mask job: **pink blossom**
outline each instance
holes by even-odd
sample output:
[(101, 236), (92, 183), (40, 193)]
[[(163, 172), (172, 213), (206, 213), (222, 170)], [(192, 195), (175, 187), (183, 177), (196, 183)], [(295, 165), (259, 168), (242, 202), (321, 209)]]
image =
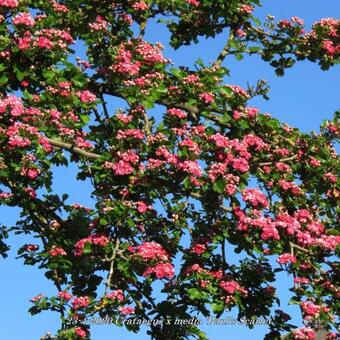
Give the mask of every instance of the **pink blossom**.
[(35, 244), (27, 244), (29, 245), (25, 245), (24, 247), (26, 251), (34, 251), (39, 249), (39, 246)]
[(128, 175), (133, 173), (134, 169), (130, 164), (122, 160), (121, 160), (117, 163), (113, 164), (112, 168), (115, 174), (116, 175), (120, 175), (120, 176), (124, 175)]
[(123, 306), (125, 307), (119, 307), (119, 310), (122, 315), (126, 316), (132, 314), (136, 313), (135, 312), (135, 309), (133, 307), (127, 306)]
[(229, 294), (233, 294), (240, 289), (240, 285), (237, 282), (233, 281), (221, 281), (220, 283), (220, 287)]
[(5, 7), (12, 8), (16, 8), (19, 4), (17, 0), (0, 0), (0, 6)]
[(139, 139), (144, 139), (144, 134), (141, 130), (135, 129), (128, 129), (126, 130), (118, 130), (117, 133), (116, 138), (119, 140), (128, 138)]
[(72, 295), (67, 292), (63, 291), (62, 291), (58, 293), (58, 298), (63, 300), (68, 301), (72, 298)]
[(329, 180), (329, 182), (333, 184), (336, 183), (337, 179), (337, 178), (334, 174), (330, 173), (327, 173), (323, 176)]
[(95, 95), (91, 92), (87, 90), (83, 91), (78, 91), (76, 94), (79, 99), (84, 103), (92, 103), (96, 101), (96, 95)]
[(90, 23), (89, 25), (90, 29), (91, 29), (95, 31), (106, 31), (108, 24), (108, 22), (102, 18), (102, 17), (98, 15), (96, 18), (96, 21), (94, 23)]
[(202, 4), (197, 0), (186, 0), (187, 3), (196, 7), (198, 7)]
[(117, 299), (119, 301), (123, 301), (125, 298), (122, 290), (118, 289), (118, 290), (113, 291), (110, 293), (108, 293), (104, 296), (107, 298), (113, 300)]
[(299, 277), (295, 277), (294, 279), (294, 283), (299, 284), (301, 284), (306, 285), (310, 283), (310, 280), (307, 278)]
[(187, 147), (189, 151), (193, 152), (195, 155), (199, 155), (201, 152), (201, 151), (197, 143), (193, 141), (189, 138), (185, 138), (182, 142), (179, 143), (179, 146), (183, 147)]
[(296, 263), (297, 260), (296, 257), (288, 253), (283, 253), (285, 254), (280, 255), (277, 260), (277, 261), (279, 264)]
[(309, 164), (314, 167), (319, 167), (321, 164), (322, 163), (318, 160), (312, 157), (311, 158), (309, 161)]
[(193, 175), (197, 177), (202, 177), (203, 175), (202, 169), (201, 169), (199, 165), (196, 161), (187, 160), (177, 164), (177, 168), (188, 173)]
[(291, 27), (291, 24), (289, 20), (285, 19), (284, 19), (280, 21), (279, 20), (278, 25), (279, 27), (286, 28)]
[(83, 338), (87, 337), (87, 332), (80, 327), (76, 327), (75, 330), (75, 336), (76, 334), (79, 338)]
[(258, 114), (259, 110), (257, 108), (251, 107), (246, 107), (245, 112), (246, 110), (246, 113), (249, 118), (253, 118)]
[(204, 92), (199, 95), (199, 97), (205, 104), (209, 104), (213, 102), (214, 102), (214, 95), (211, 93)]
[(20, 13), (15, 16), (14, 16), (12, 20), (14, 25), (22, 25), (26, 26), (31, 27), (35, 25), (35, 21), (31, 14), (29, 13)]
[(154, 260), (155, 259), (164, 260), (168, 260), (169, 256), (168, 254), (161, 245), (155, 242), (144, 242), (144, 243), (136, 247), (137, 253), (140, 257), (141, 256), (144, 261)]
[(280, 240), (280, 236), (276, 228), (271, 225), (269, 226), (264, 226), (262, 229), (261, 238), (262, 240), (266, 240), (271, 239)]
[(30, 301), (34, 303), (35, 302), (37, 302), (44, 298), (44, 295), (42, 294), (40, 294), (36, 296), (31, 299)]
[(49, 252), (50, 255), (54, 257), (58, 256), (59, 255), (64, 256), (68, 254), (63, 250), (63, 249), (59, 247), (53, 246)]
[(88, 296), (83, 296), (81, 297), (76, 297), (72, 302), (72, 308), (75, 310), (82, 308), (84, 308), (88, 306), (90, 302), (90, 300)]
[(136, 10), (144, 11), (149, 9), (149, 7), (145, 2), (141, 1), (142, 2), (138, 2), (132, 5), (132, 7), (135, 11)]
[(37, 42), (37, 46), (42, 49), (44, 48), (49, 50), (53, 48), (54, 46), (53, 42), (49, 39), (45, 37), (41, 36), (39, 38), (38, 36)]
[(253, 6), (245, 4), (242, 4), (239, 9), (242, 12), (247, 14), (251, 14), (254, 8)]
[(126, 124), (127, 124), (132, 121), (133, 117), (132, 115), (128, 115), (120, 113), (118, 113), (117, 115), (116, 113), (116, 118), (122, 122)]
[(215, 134), (210, 136), (209, 140), (212, 141), (214, 141), (216, 146), (222, 148), (226, 148), (230, 147), (230, 139), (229, 141), (228, 137), (224, 136), (219, 133), (217, 133)]
[(162, 279), (165, 278), (171, 279), (173, 278), (175, 274), (173, 265), (170, 263), (160, 263), (153, 267), (148, 268), (143, 274), (143, 276), (147, 276), (153, 273), (155, 274), (158, 279)]
[(168, 109), (167, 112), (169, 115), (180, 118), (181, 119), (185, 119), (187, 117), (187, 113), (182, 110), (174, 108), (170, 109)]
[(35, 179), (39, 174), (40, 173), (37, 169), (31, 168), (32, 169), (28, 169), (27, 173), (27, 177), (29, 177), (31, 179)]
[(335, 54), (336, 50), (335, 46), (334, 46), (332, 41), (330, 40), (325, 40), (327, 41), (323, 41), (322, 47), (324, 48), (322, 49), (325, 49), (328, 55), (333, 56)]
[(277, 216), (275, 222), (276, 227), (282, 228), (286, 230), (286, 232), (290, 235), (292, 235), (302, 228), (301, 227), (301, 226), (297, 219), (287, 214), (281, 214)]
[(196, 244), (191, 248), (191, 252), (197, 254), (195, 255), (200, 255), (206, 251), (206, 245), (204, 244)]
[(270, 205), (269, 204), (265, 195), (261, 192), (256, 189), (246, 189), (241, 192), (244, 201), (251, 204), (254, 207), (260, 207), (266, 208)]
[(149, 208), (145, 202), (140, 201), (138, 202), (137, 203), (137, 211), (142, 214), (146, 212), (147, 212), (147, 211)]
[(244, 173), (250, 170), (249, 164), (247, 160), (243, 158), (237, 158), (239, 159), (234, 159), (232, 165), (234, 169), (243, 173)]
[(316, 336), (316, 334), (314, 330), (310, 328), (302, 328), (295, 330), (292, 332), (293, 338), (295, 340), (314, 340)]
[(221, 163), (214, 163), (208, 168), (210, 169), (206, 172), (208, 173), (208, 177), (210, 178), (211, 182), (216, 182), (217, 178), (222, 175), (226, 173), (227, 169), (227, 167), (225, 164)]
[(86, 238), (84, 238), (76, 242), (75, 247), (74, 256), (81, 256), (85, 247), (86, 244), (91, 244), (96, 245), (101, 247), (105, 247), (110, 241), (110, 239), (104, 235), (97, 234), (93, 234)]
[(244, 30), (240, 29), (237, 29), (236, 32), (235, 32), (238, 37), (243, 37), (247, 35), (247, 34)]
[(304, 25), (304, 21), (300, 18), (296, 16), (292, 17), (291, 20), (292, 22), (298, 24), (296, 25), (302, 26)]

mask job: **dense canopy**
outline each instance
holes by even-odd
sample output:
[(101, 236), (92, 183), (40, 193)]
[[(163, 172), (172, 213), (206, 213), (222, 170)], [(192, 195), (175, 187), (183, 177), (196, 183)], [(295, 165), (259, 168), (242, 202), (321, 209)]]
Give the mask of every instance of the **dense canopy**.
[[(25, 264), (39, 266), (56, 287), (55, 296), (38, 295), (32, 299), (31, 314), (47, 310), (60, 313), (61, 323), (56, 339), (91, 339), (91, 330), (85, 319), (94, 316), (115, 318), (117, 324), (137, 333), (140, 325), (126, 320), (141, 319), (150, 320), (149, 336), (155, 339), (207, 338), (196, 324), (175, 324), (175, 319), (189, 319), (194, 315), (220, 317), (235, 309), (239, 318), (254, 319), (262, 317), (268, 321), (270, 332), (265, 339), (280, 339), (284, 333), (292, 339), (314, 339), (318, 329), (326, 330), (328, 339), (336, 339), (339, 292), (336, 255), (340, 241), (337, 211), (339, 204), (339, 165), (334, 146), (339, 130), (336, 112), (333, 120), (324, 121), (318, 133), (306, 133), (282, 123), (247, 103), (256, 96), (268, 97), (268, 86), (263, 80), (246, 89), (228, 83), (229, 70), (223, 65), (226, 58), (242, 59), (244, 55), (258, 54), (280, 76), (297, 62), (312, 62), (325, 71), (339, 62), (340, 48), (340, 21), (333, 18), (321, 19), (307, 32), (300, 17), (278, 20), (270, 16), (262, 23), (252, 15), (259, 0), (147, 0), (143, 1), (81, 0), (0, 0), (0, 204), (20, 207), (22, 212), (15, 226), (0, 226), (0, 252), (5, 259), (8, 248), (6, 239), (22, 233), (36, 237), (36, 243), (22, 245), (18, 252)], [(198, 58), (194, 69), (175, 64), (164, 54), (161, 43), (153, 44), (143, 39), (149, 21), (156, 21), (171, 31), (170, 45), (174, 48), (197, 43), (199, 38), (225, 36), (225, 47), (216, 53), (216, 60), (206, 65)], [(70, 202), (67, 194), (59, 196), (51, 190), (55, 167), (69, 167), (72, 162), (78, 165), (78, 180), (90, 179), (95, 206), (89, 208)], [(305, 325), (300, 329), (291, 324), (276, 293), (276, 274), (285, 270), (291, 278), (292, 303), (299, 304)], [(126, 104), (124, 109), (108, 104), (110, 97), (122, 98)], [(237, 264), (230, 262), (227, 247), (241, 256)], [(80, 49), (86, 58), (79, 57)]]

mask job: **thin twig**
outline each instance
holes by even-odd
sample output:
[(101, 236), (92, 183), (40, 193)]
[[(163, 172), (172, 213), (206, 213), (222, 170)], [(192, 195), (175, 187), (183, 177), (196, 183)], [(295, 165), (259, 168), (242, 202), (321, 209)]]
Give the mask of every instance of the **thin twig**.
[(271, 165), (276, 162), (287, 162), (297, 159), (298, 155), (293, 155), (293, 156), (286, 158), (275, 161), (265, 162), (259, 163), (258, 166), (264, 166)]

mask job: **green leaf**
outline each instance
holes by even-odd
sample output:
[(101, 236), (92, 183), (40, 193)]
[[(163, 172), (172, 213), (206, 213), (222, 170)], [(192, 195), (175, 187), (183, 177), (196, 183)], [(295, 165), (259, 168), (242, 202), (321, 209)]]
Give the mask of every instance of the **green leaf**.
[(217, 180), (217, 181), (213, 183), (213, 191), (217, 192), (218, 193), (222, 193), (220, 194), (224, 193), (225, 187), (225, 181), (222, 179), (221, 179)]
[(199, 290), (195, 288), (191, 288), (188, 290), (188, 294), (190, 298), (194, 300), (197, 299), (202, 299), (204, 297), (204, 293), (199, 291)]
[(90, 120), (90, 116), (86, 114), (81, 114), (80, 117), (82, 121), (84, 124), (88, 124)]
[(48, 80), (52, 79), (55, 75), (55, 72), (54, 71), (49, 69), (44, 69), (42, 73), (44, 77)]

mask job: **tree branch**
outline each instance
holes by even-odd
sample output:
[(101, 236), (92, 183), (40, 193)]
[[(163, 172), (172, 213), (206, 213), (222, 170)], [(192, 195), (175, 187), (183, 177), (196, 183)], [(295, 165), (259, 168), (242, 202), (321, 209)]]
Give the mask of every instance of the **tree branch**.
[(226, 44), (222, 50), (217, 58), (217, 59), (213, 65), (216, 66), (220, 66), (224, 60), (227, 55), (229, 54), (231, 46), (231, 43), (234, 38), (234, 35), (233, 30), (234, 29), (230, 28), (230, 31), (228, 39)]
[(101, 157), (101, 155), (86, 151), (77, 147), (74, 147), (74, 145), (69, 143), (67, 143), (57, 140), (51, 138), (47, 138), (48, 142), (52, 145), (56, 147), (62, 148), (90, 159), (97, 159)]
[[(287, 162), (297, 159), (298, 155), (293, 155), (293, 156), (286, 158), (278, 160), (277, 162)], [(271, 161), (269, 162), (263, 162), (258, 164), (258, 166), (264, 166), (271, 165), (277, 161)]]

